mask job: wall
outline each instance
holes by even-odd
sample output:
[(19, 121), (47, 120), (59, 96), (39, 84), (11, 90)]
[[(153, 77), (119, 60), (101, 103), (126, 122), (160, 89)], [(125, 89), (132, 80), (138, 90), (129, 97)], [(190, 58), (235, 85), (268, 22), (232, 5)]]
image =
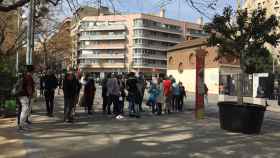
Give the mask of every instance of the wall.
[[(195, 69), (184, 69), (182, 73), (178, 73), (180, 72), (177, 70), (170, 70), (170, 69), (166, 71), (168, 75), (172, 75), (176, 80), (177, 82), (181, 81), (185, 87), (188, 92), (195, 92), (196, 76)], [(206, 68), (205, 71), (205, 82), (209, 90), (208, 93), (213, 94), (218, 94), (219, 92), (219, 87), (218, 89), (219, 81), (219, 68)]]

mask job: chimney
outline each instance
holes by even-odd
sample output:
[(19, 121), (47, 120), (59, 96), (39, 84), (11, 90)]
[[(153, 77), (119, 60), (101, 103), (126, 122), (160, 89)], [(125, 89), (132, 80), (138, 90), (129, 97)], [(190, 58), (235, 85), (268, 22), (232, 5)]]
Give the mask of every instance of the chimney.
[(158, 16), (162, 17), (165, 17), (165, 12), (167, 11), (163, 8), (161, 8), (160, 11), (160, 15)]
[(200, 17), (199, 19), (198, 17), (197, 24), (202, 25), (204, 24), (203, 19), (203, 17)]

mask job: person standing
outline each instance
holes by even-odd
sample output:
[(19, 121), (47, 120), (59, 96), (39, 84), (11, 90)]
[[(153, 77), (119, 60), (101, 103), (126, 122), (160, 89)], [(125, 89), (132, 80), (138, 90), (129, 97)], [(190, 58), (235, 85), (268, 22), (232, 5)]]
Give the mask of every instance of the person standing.
[(60, 91), (62, 88), (62, 83), (63, 79), (62, 74), (59, 74), (58, 79), (58, 95), (60, 95)]
[(20, 88), (19, 89), (16, 95), (21, 108), (19, 109), (21, 109), (19, 113), (19, 124), (18, 129), (21, 131), (25, 130), (26, 125), (24, 123), (31, 124), (31, 123), (29, 119), (31, 112), (31, 101), (33, 94), (35, 90), (34, 86), (34, 82), (32, 76), (33, 67), (27, 67), (27, 71), (23, 76), (23, 78), (19, 79), (17, 84), (18, 84)]
[(162, 108), (164, 104), (165, 100), (164, 95), (164, 91), (163, 80), (164, 76), (165, 75), (161, 74), (159, 76), (158, 86), (157, 84), (159, 93), (157, 99), (157, 108), (158, 106), (157, 114), (160, 115), (162, 114)]
[(166, 76), (164, 80), (163, 81), (163, 85), (164, 101), (165, 99), (164, 105), (164, 109), (165, 113), (170, 114), (171, 112), (171, 107), (172, 95), (171, 90), (172, 92), (172, 85), (171, 87), (172, 83), (171, 80)]
[(183, 111), (184, 101), (185, 96), (186, 98), (186, 93), (185, 88), (182, 83), (183, 82), (179, 82), (179, 91), (180, 89), (179, 103), (178, 109), (181, 113)]
[(102, 97), (103, 103), (102, 104), (103, 114), (106, 114), (108, 101), (106, 100), (108, 99), (107, 96), (107, 83), (109, 77), (110, 77), (109, 73), (102, 81), (101, 83), (102, 89)]
[(44, 93), (44, 85), (45, 87), (44, 82), (45, 76), (43, 72), (42, 72), (40, 76), (40, 96), (43, 97)]
[(118, 78), (118, 84), (120, 88), (121, 97), (120, 95), (119, 99), (120, 113), (121, 113), (120, 116), (120, 118), (122, 118), (124, 114), (124, 104), (126, 95), (125, 92), (125, 82), (123, 76), (124, 75), (119, 75)]
[(208, 88), (206, 84), (204, 82), (204, 104), (206, 108), (208, 105)]
[(152, 108), (152, 113), (155, 114), (158, 110), (157, 103), (157, 99), (159, 95), (159, 90), (157, 84), (158, 83), (152, 82), (150, 87), (148, 91), (149, 95), (148, 101)]
[(43, 78), (45, 78), (44, 81), (44, 93), (46, 104), (47, 116), (52, 117), (53, 117), (54, 106), (54, 102), (55, 90), (57, 88), (58, 82), (56, 77), (52, 71), (51, 73), (50, 69), (47, 73), (47, 75)]
[(176, 82), (176, 80), (173, 80), (172, 87), (172, 94), (173, 98), (172, 101), (172, 105), (173, 111), (174, 111), (178, 112), (179, 108), (178, 110), (179, 105), (179, 101), (180, 93), (179, 86)]
[(84, 87), (84, 93), (85, 105), (87, 108), (89, 116), (90, 115), (92, 115), (92, 109), (95, 95), (96, 91), (95, 83), (93, 78), (91, 77), (90, 76), (87, 80), (87, 81)]
[(139, 72), (139, 77), (137, 79), (137, 84), (140, 94), (139, 106), (140, 112), (144, 112), (143, 107), (142, 109), (142, 104), (144, 96), (146, 84), (145, 84), (146, 82), (145, 81), (144, 74), (141, 72)]
[(65, 76), (65, 78), (63, 82), (63, 86), (64, 100), (64, 121), (71, 122), (75, 121), (74, 120), (73, 115), (73, 109), (75, 105), (75, 101), (78, 91), (78, 81), (72, 71), (69, 71)]
[(113, 102), (113, 112), (116, 116), (116, 118), (119, 114), (120, 116), (119, 106), (118, 102), (119, 104), (120, 91), (120, 87), (118, 83), (117, 76), (114, 74), (112, 78), (108, 79), (107, 84), (107, 95), (109, 99), (108, 101), (109, 101), (107, 105), (108, 110), (108, 114), (111, 114), (111, 105)]
[(130, 72), (128, 75), (128, 78), (126, 84), (126, 88), (128, 92), (129, 111), (129, 115), (130, 117), (134, 117), (134, 116), (138, 118), (140, 117), (140, 111), (139, 107), (140, 101), (140, 94), (139, 90), (137, 86), (137, 79), (134, 72)]

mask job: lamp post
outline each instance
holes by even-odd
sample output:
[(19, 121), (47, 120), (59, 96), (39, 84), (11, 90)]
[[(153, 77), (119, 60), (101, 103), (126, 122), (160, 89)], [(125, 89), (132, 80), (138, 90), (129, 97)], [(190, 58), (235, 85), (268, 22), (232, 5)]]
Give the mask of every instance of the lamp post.
[(27, 44), (26, 61), (26, 65), (32, 65), (32, 57), (34, 42), (33, 26), (34, 18), (34, 0), (30, 0), (29, 5), (28, 21), (27, 34)]

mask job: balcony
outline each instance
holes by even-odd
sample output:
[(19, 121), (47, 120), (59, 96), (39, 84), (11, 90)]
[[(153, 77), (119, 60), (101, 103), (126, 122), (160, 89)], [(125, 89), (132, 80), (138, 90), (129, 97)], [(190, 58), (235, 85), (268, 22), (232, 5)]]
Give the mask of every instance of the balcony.
[(94, 26), (81, 28), (80, 31), (105, 31), (120, 30), (126, 30), (126, 26), (124, 25), (102, 25), (100, 26)]
[(107, 54), (104, 53), (100, 54), (83, 54), (79, 56), (79, 59), (90, 59), (88, 58), (93, 59), (123, 59), (125, 58), (124, 53), (112, 54)]
[(125, 64), (123, 63), (80, 63), (79, 66), (81, 68), (125, 68)]
[(166, 42), (177, 44), (183, 41), (182, 38), (177, 38), (165, 37), (155, 36), (139, 34), (140, 35), (134, 35), (133, 39), (145, 39), (157, 41)]
[(197, 37), (199, 38), (208, 36), (208, 34), (204, 33), (196, 33), (190, 32), (186, 32), (185, 36), (186, 34), (186, 36)]
[(171, 47), (165, 46), (152, 45), (144, 44), (134, 44), (133, 48), (137, 48), (148, 49), (162, 51), (166, 51)]
[(126, 39), (126, 35), (122, 34), (120, 35), (98, 35), (86, 36), (82, 36), (78, 39), (81, 41), (85, 40), (90, 41), (105, 40), (124, 40)]
[(139, 24), (138, 25), (134, 25), (133, 29), (141, 29), (153, 31), (164, 32), (164, 33), (177, 34), (181, 35), (183, 31), (182, 30), (172, 29), (165, 28), (161, 27), (153, 26), (147, 26)]
[(155, 69), (153, 68), (158, 69), (167, 69), (167, 66), (163, 64), (147, 64), (149, 63), (135, 64), (134, 62), (133, 67), (134, 68), (150, 68)]
[(167, 61), (167, 57), (163, 55), (155, 55), (141, 54), (143, 55), (139, 54), (135, 54), (134, 53), (133, 58), (137, 59), (135, 58), (140, 59), (138, 58), (143, 59), (159, 60), (162, 60)]
[(121, 50), (126, 49), (126, 48), (125, 44), (98, 44), (96, 45), (82, 46), (78, 49), (83, 50), (112, 50), (116, 49), (117, 50)]

